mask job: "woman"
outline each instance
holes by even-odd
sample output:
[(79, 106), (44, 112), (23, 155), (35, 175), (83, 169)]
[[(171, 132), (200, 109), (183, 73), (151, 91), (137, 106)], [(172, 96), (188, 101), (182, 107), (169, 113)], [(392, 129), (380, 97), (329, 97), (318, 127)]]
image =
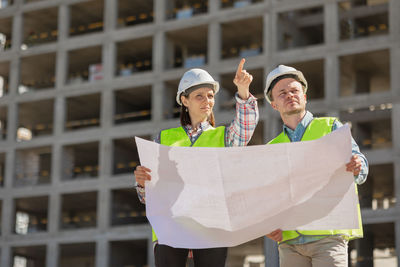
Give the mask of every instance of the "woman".
[[(249, 141), (253, 133), (258, 120), (258, 111), (256, 98), (249, 93), (249, 86), (252, 81), (253, 77), (242, 68), (246, 60), (242, 59), (238, 66), (236, 74), (233, 81), (239, 91), (235, 96), (237, 102), (236, 107), (236, 117), (227, 128), (223, 126), (214, 128), (215, 124), (213, 112), (214, 103), (214, 95), (219, 91), (219, 83), (214, 80), (205, 70), (199, 69), (191, 69), (184, 74), (180, 81), (177, 93), (176, 100), (181, 107), (181, 127), (169, 129), (161, 131), (155, 142), (170, 146), (224, 147), (239, 146), (245, 146)], [(185, 267), (189, 249), (175, 248), (165, 245), (157, 244), (157, 238), (153, 230), (153, 240), (155, 243), (155, 262), (157, 267), (171, 266), (178, 267)], [(208, 249), (192, 249), (195, 267), (218, 267), (225, 266), (225, 262), (227, 254), (227, 248), (212, 248)], [(151, 179), (151, 170), (143, 166), (138, 166), (134, 172), (136, 180), (136, 186), (139, 198), (142, 203), (145, 203), (145, 181)]]

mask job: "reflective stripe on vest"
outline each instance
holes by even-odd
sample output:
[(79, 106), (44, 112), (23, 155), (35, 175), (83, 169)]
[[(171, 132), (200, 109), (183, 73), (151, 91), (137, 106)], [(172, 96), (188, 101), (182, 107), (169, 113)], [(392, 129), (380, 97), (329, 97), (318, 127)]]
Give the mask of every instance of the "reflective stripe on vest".
[[(225, 147), (225, 126), (221, 126), (216, 128), (211, 129), (202, 132), (193, 145), (192, 144), (190, 139), (185, 130), (181, 127), (173, 128), (161, 131), (160, 138), (160, 144), (169, 146), (192, 147)], [(152, 238), (153, 242), (158, 240), (153, 228), (152, 230)]]
[[(358, 203), (358, 213), (359, 229), (332, 230), (307, 230), (299, 231), (295, 230), (287, 231), (283, 231), (283, 238), (281, 242), (284, 242), (298, 238), (300, 235), (313, 236), (340, 235), (349, 240), (363, 237), (362, 223), (361, 219), (360, 206)], [(333, 125), (336, 118), (328, 117), (322, 118), (315, 118), (311, 121), (307, 127), (301, 140), (306, 141), (314, 140), (322, 137), (330, 133), (332, 130)], [(267, 144), (287, 143), (291, 141), (287, 135), (283, 132)], [(357, 186), (355, 186), (356, 195), (357, 193)]]

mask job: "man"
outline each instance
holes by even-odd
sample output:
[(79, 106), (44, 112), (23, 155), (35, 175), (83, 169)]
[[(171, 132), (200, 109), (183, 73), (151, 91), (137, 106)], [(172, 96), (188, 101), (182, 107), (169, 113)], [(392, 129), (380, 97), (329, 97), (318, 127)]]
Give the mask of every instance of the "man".
[[(265, 96), (271, 107), (279, 112), (283, 122), (283, 132), (267, 144), (303, 141), (317, 139), (342, 126), (342, 124), (335, 118), (330, 117), (322, 118), (314, 118), (312, 114), (306, 110), (306, 105), (307, 101), (306, 94), (308, 87), (306, 80), (301, 72), (291, 67), (280, 65), (269, 73), (267, 77), (266, 87), (264, 91)], [(280, 267), (325, 267), (334, 266), (347, 267), (348, 263), (347, 244), (349, 240), (363, 237), (360, 212), (359, 214), (360, 229), (337, 230), (333, 229), (314, 231), (283, 231), (279, 228), (266, 236), (279, 243)], [(352, 156), (349, 163), (346, 166), (346, 170), (353, 173), (356, 184), (362, 184), (366, 179), (368, 172), (368, 164), (366, 158), (360, 151), (358, 146), (352, 138)]]

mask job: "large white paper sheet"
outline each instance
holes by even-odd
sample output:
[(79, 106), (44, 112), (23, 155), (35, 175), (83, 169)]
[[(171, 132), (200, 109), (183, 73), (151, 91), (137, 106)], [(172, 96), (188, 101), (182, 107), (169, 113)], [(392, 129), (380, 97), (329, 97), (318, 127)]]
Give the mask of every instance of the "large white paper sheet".
[(346, 125), (319, 140), (293, 143), (232, 148), (204, 148), (170, 147), (157, 144), (135, 137), (141, 164), (151, 169), (152, 180), (146, 183), (146, 214), (158, 237), (159, 243), (182, 248), (206, 248), (238, 245), (264, 235), (278, 228), (286, 230), (358, 229), (357, 202), (353, 174), (345, 171), (345, 165), (351, 158), (351, 136), (349, 127)]

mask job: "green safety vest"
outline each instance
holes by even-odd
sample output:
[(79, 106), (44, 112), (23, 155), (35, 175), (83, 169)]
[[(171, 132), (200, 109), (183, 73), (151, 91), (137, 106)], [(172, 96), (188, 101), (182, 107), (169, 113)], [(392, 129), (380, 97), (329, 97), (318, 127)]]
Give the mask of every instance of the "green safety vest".
[[(358, 211), (359, 229), (332, 230), (308, 230), (296, 231), (298, 230), (283, 231), (283, 238), (281, 242), (284, 242), (298, 238), (300, 235), (313, 236), (340, 235), (349, 240), (363, 237), (362, 223), (361, 219), (360, 206), (358, 203)], [(318, 139), (332, 132), (333, 125), (336, 118), (330, 117), (322, 117), (320, 118), (315, 118), (310, 122), (305, 131), (301, 141), (308, 141)], [(267, 144), (287, 143), (291, 142), (288, 136), (283, 132)], [(355, 190), (357, 194), (357, 186), (355, 186)]]
[[(222, 126), (215, 128), (202, 132), (193, 145), (192, 145), (191, 141), (183, 127), (179, 127), (165, 130), (161, 131), (160, 138), (160, 144), (169, 146), (182, 147), (225, 147), (225, 126)], [(153, 228), (152, 231), (152, 238), (153, 242), (158, 240)]]

